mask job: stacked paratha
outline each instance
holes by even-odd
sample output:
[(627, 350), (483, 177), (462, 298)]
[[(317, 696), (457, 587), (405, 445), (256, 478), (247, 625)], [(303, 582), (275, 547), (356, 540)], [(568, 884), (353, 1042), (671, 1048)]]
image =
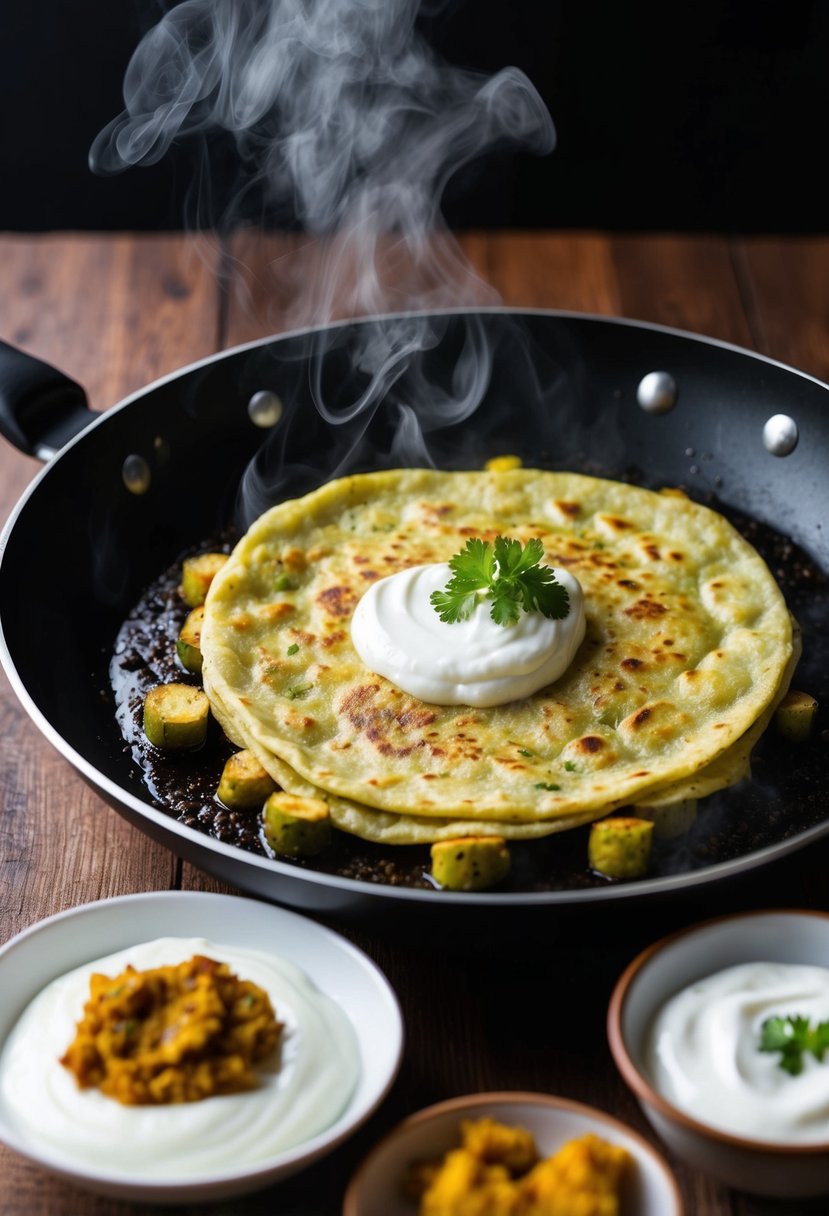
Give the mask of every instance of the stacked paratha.
[[(590, 821), (621, 805), (661, 803), (709, 793), (743, 776), (751, 748), (788, 683), (797, 654), (792, 621), (774, 578), (759, 555), (722, 516), (674, 491), (657, 493), (625, 484), (572, 474), (519, 469), (502, 472), (385, 471), (339, 479), (304, 497), (277, 505), (254, 523), (210, 586), (201, 640), (204, 682), (214, 713), (233, 742), (253, 750), (278, 783), (289, 792), (326, 797), (336, 826), (365, 838), (404, 844), (488, 831), (512, 838), (539, 836)], [(472, 536), (492, 541), (499, 535), (543, 541), (546, 564), (570, 569), (585, 589), (587, 633), (570, 669), (556, 683), (525, 699), (486, 709), (428, 704), (407, 694), (363, 666), (351, 642), (349, 625), (356, 602), (373, 581), (412, 565), (448, 561)]]

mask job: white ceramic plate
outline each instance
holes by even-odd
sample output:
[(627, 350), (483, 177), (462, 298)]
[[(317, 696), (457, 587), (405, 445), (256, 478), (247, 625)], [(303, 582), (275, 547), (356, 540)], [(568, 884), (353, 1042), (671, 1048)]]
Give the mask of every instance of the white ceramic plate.
[(271, 950), (301, 967), (313, 982), (343, 1008), (355, 1031), (360, 1055), (360, 1078), (344, 1113), (328, 1129), (294, 1148), (244, 1168), (220, 1171), (197, 1179), (138, 1181), (102, 1167), (98, 1170), (57, 1158), (50, 1150), (19, 1133), (0, 1108), (0, 1138), (13, 1149), (49, 1171), (87, 1189), (110, 1197), (137, 1201), (178, 1203), (216, 1200), (251, 1192), (307, 1167), (347, 1139), (380, 1104), (398, 1072), (403, 1046), (403, 1024), (396, 996), (382, 973), (368, 957), (339, 935), (295, 913), (261, 902), (241, 897), (191, 892), (161, 892), (121, 897), (87, 904), (44, 920), (19, 934), (0, 949), (0, 1047), (25, 1006), (52, 979), (78, 966), (140, 942), (168, 936), (203, 937), (222, 945)]
[(683, 1216), (682, 1200), (672, 1175), (662, 1157), (635, 1131), (600, 1110), (556, 1096), (524, 1092), (496, 1092), (459, 1097), (422, 1110), (402, 1122), (371, 1151), (351, 1179), (345, 1198), (342, 1216), (411, 1216), (416, 1209), (400, 1195), (400, 1183), (412, 1161), (440, 1156), (457, 1143), (460, 1120), (488, 1115), (506, 1124), (524, 1127), (533, 1133), (542, 1156), (548, 1156), (568, 1140), (592, 1132), (629, 1150), (638, 1165), (624, 1199), (623, 1211), (631, 1216)]

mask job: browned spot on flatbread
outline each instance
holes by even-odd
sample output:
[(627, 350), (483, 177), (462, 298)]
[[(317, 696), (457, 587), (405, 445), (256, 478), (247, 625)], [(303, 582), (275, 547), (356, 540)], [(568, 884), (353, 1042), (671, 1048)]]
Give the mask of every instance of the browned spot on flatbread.
[(408, 699), (401, 705), (387, 703), (380, 684), (363, 684), (352, 689), (343, 697), (338, 712), (382, 754), (387, 756), (404, 757), (427, 746), (421, 732), (435, 721), (437, 715), (421, 703)]
[(587, 754), (595, 754), (605, 747), (605, 740), (599, 736), (589, 735), (576, 740), (573, 745), (574, 750), (582, 751)]
[(328, 649), (343, 640), (346, 635), (344, 631), (338, 630), (327, 635), (320, 639), (320, 644), (323, 648)]
[(316, 636), (312, 633), (295, 628), (291, 628), (289, 632), (291, 637), (295, 639), (298, 644), (303, 645), (312, 645), (316, 640)]
[(287, 550), (282, 556), (282, 561), (285, 569), (292, 573), (302, 573), (307, 569), (308, 561), (305, 553), (301, 549), (293, 547)]
[(563, 500), (556, 500), (555, 505), (561, 513), (571, 518), (576, 518), (581, 514), (582, 510), (581, 504), (573, 501)]
[(663, 667), (667, 664), (680, 664), (685, 663), (686, 657), (683, 653), (673, 652), (656, 651), (653, 655), (658, 666)]
[(356, 605), (358, 598), (355, 592), (348, 586), (335, 585), (320, 592), (316, 598), (319, 605), (330, 615), (336, 617), (346, 617), (351, 615)]
[(638, 600), (632, 605), (624, 610), (626, 615), (636, 619), (655, 619), (665, 614), (668, 610), (665, 606), (655, 601), (643, 598)]

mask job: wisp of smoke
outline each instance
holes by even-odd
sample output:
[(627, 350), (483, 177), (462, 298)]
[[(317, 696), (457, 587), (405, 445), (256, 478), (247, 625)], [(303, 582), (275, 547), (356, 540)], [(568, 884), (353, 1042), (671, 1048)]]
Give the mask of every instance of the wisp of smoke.
[[(544, 155), (556, 143), (553, 122), (535, 88), (521, 71), (511, 66), (491, 76), (449, 65), (434, 53), (416, 28), (419, 0), (186, 0), (169, 11), (138, 45), (124, 78), (125, 110), (96, 137), (89, 157), (95, 172), (110, 173), (160, 160), (173, 143), (221, 131), (231, 134), (250, 180), (263, 184), (270, 205), (290, 214), (311, 238), (304, 253), (315, 260), (291, 267), (296, 289), (288, 324), (316, 327), (309, 341), (310, 394), (328, 424), (364, 418), (364, 427), (397, 387), (402, 432), (393, 446), (396, 460), (431, 461), (422, 433), (434, 428), (435, 413), (449, 426), (471, 416), (488, 384), (491, 349), (472, 310), (452, 381), (437, 386), (422, 373), (421, 354), (441, 341), (440, 310), (497, 304), (497, 295), (475, 273), (441, 218), (440, 204), (448, 180), (465, 164), (496, 148), (511, 145)], [(332, 406), (325, 396), (326, 322), (343, 315), (385, 317), (380, 323), (355, 329), (350, 364), (358, 385), (350, 401)]]

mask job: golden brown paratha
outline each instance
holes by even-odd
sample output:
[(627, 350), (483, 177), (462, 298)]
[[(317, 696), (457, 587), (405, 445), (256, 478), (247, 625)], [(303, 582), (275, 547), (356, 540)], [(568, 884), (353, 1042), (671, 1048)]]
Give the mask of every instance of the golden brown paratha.
[[(722, 516), (675, 493), (660, 494), (624, 484), (576, 475), (522, 469), (506, 472), (391, 471), (345, 478), (270, 510), (252, 526), (214, 581), (207, 600), (202, 640), (205, 687), (229, 735), (295, 778), (342, 801), (341, 827), (360, 833), (361, 817), (376, 811), (429, 824), (515, 825), (521, 835), (570, 826), (630, 802), (645, 802), (703, 772), (751, 730), (780, 690), (792, 653), (792, 626), (783, 598), (763, 560)], [(365, 669), (350, 642), (349, 621), (360, 595), (374, 580), (408, 566), (449, 559), (472, 535), (492, 540), (497, 535), (542, 539), (547, 564), (567, 567), (585, 588), (588, 633), (569, 671), (553, 685), (522, 701), (486, 709), (436, 706), (417, 700)]]

